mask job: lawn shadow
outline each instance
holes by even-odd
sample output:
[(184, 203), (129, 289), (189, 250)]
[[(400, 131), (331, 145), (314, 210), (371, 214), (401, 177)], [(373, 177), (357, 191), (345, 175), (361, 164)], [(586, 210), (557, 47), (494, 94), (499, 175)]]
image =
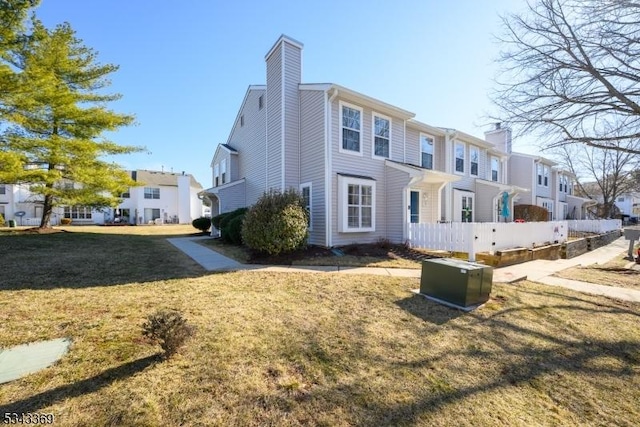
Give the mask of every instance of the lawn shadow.
[(402, 309), (426, 322), (436, 325), (442, 325), (465, 314), (465, 312), (458, 309), (445, 306), (429, 300), (422, 295), (414, 294), (412, 296), (396, 301), (395, 304)]
[(162, 354), (158, 353), (129, 362), (107, 370), (97, 375), (71, 384), (63, 385), (18, 401), (6, 404), (0, 406), (0, 413), (33, 413), (66, 399), (80, 396), (86, 394), (95, 392), (112, 383), (140, 372), (162, 360)]
[(167, 241), (167, 237), (176, 237), (176, 235), (155, 235), (105, 234), (81, 232), (68, 232), (49, 234), (29, 234), (6, 236), (1, 236), (2, 252), (0, 259), (0, 267), (3, 272), (0, 290), (12, 290), (29, 289), (38, 290), (60, 288), (80, 288), (151, 282), (156, 281), (199, 277), (210, 274), (200, 265)]

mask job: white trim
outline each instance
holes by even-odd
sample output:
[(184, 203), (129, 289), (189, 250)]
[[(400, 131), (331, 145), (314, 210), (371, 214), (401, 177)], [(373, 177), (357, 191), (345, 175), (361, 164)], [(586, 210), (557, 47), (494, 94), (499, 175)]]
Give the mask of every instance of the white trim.
[(415, 114), (379, 100), (357, 92), (345, 87), (333, 83), (330, 87), (341, 92), (341, 97), (349, 102), (357, 103), (385, 113), (386, 114), (399, 118), (408, 119), (415, 117)]
[(422, 167), (426, 168), (422, 163), (422, 141), (423, 137), (425, 137), (431, 139), (432, 143), (432, 166), (429, 170), (435, 170), (435, 162), (436, 158), (435, 153), (436, 138), (428, 133), (420, 132), (419, 135), (419, 142), (418, 146), (419, 156), (419, 165)]
[[(364, 148), (364, 140), (363, 136), (364, 128), (364, 117), (363, 108), (340, 100), (339, 103), (339, 139), (338, 144), (339, 152), (352, 155), (363, 156)], [(360, 112), (360, 119), (359, 142), (359, 151), (349, 150), (343, 148), (343, 108), (345, 107), (356, 110)]]
[(217, 196), (219, 192), (220, 191), (225, 189), (245, 182), (245, 178), (243, 178), (238, 180), (230, 182), (221, 186), (209, 188), (209, 189), (202, 190), (201, 193), (212, 194)]
[(477, 205), (475, 201), (475, 192), (463, 190), (455, 189), (453, 191), (453, 207), (454, 211), (453, 216), (453, 222), (462, 222), (462, 198), (464, 197), (471, 198), (472, 207), (471, 212), (471, 222), (475, 222), (475, 213), (477, 209)]
[(265, 56), (265, 61), (269, 59), (269, 58), (275, 51), (279, 44), (284, 43), (288, 43), (302, 50), (304, 46), (303, 43), (300, 42), (284, 34), (281, 34), (279, 38), (274, 44)]
[[(338, 231), (342, 233), (351, 233), (372, 232), (376, 232), (376, 181), (367, 179), (338, 175), (338, 212), (339, 226)], [(371, 227), (348, 227), (348, 185), (356, 185), (360, 187), (366, 186), (371, 187)], [(358, 206), (362, 209), (363, 206), (361, 202)], [(362, 213), (359, 218), (362, 222)]]
[(312, 182), (307, 182), (300, 184), (299, 188), (301, 196), (304, 188), (309, 188), (309, 224), (308, 231), (313, 231), (313, 193)]
[[(468, 148), (469, 156), (469, 176), (474, 177), (479, 177), (480, 157), (480, 147), (473, 145), (470, 144)], [(475, 174), (472, 173), (472, 166), (471, 168), (472, 160), (471, 150), (476, 150), (477, 154), (477, 163), (476, 161), (477, 167), (477, 173)]]
[[(501, 164), (500, 159), (496, 156), (490, 156), (490, 172), (489, 181), (501, 183), (504, 180), (501, 180)], [(493, 181), (493, 164), (494, 160), (496, 161), (498, 169), (497, 170), (497, 180)]]
[(406, 126), (407, 120), (403, 120), (403, 162), (407, 163), (406, 162), (406, 134), (407, 128)]
[[(463, 142), (455, 140), (453, 146), (453, 160), (454, 158), (453, 167), (453, 172), (458, 175), (465, 175), (466, 151), (466, 144)], [(457, 146), (461, 145), (463, 149), (463, 153), (462, 162), (463, 170), (458, 172), (457, 167)]]
[(327, 91), (326, 95), (327, 103), (325, 107), (325, 113), (327, 118), (325, 134), (326, 144), (327, 161), (325, 171), (325, 217), (326, 247), (332, 247), (332, 239), (333, 235), (332, 224), (332, 216), (333, 212), (332, 207), (332, 197), (335, 194), (332, 187), (332, 152), (333, 148), (332, 131), (332, 103), (338, 95), (338, 90), (336, 88), (330, 98)]
[[(386, 160), (392, 158), (392, 121), (391, 117), (385, 115), (377, 112), (372, 110), (371, 119), (371, 159)], [(388, 139), (389, 149), (389, 156), (387, 157), (375, 155), (375, 139), (377, 135), (375, 133), (375, 118), (377, 117), (384, 120), (387, 120), (389, 123), (389, 135)]]

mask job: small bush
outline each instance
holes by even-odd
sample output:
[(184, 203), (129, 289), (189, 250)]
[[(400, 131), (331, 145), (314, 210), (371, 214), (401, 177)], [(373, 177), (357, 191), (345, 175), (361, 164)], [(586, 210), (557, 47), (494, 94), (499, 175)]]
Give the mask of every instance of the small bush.
[(4, 227), (6, 223), (5, 220), (4, 216), (0, 213), (0, 227)]
[[(220, 222), (220, 226), (221, 236), (222, 240), (228, 243), (234, 243), (232, 239), (229, 234), (229, 225), (231, 221), (237, 217), (243, 217), (248, 210), (248, 208), (240, 208), (233, 211), (226, 213)], [(235, 239), (241, 241), (241, 238)]]
[(220, 224), (223, 218), (227, 216), (228, 214), (229, 213), (225, 213), (218, 215), (211, 218), (211, 222), (214, 227), (218, 230), (220, 230)]
[(70, 218), (63, 218), (60, 221), (62, 226), (63, 225), (68, 225), (72, 224), (72, 219)]
[(272, 191), (263, 195), (251, 209), (247, 212), (242, 229), (242, 240), (249, 247), (257, 252), (274, 255), (295, 250), (304, 247), (306, 243), (308, 218), (301, 195), (294, 190), (287, 190), (286, 192)]
[(223, 230), (223, 238), (231, 243), (238, 245), (242, 245), (242, 237), (241, 233), (245, 216), (244, 214), (232, 218)]
[(548, 221), (548, 210), (542, 207), (534, 205), (525, 205), (523, 204), (519, 205), (514, 205), (514, 219), (523, 219), (528, 222)]
[(159, 343), (165, 354), (166, 359), (175, 353), (193, 333), (193, 327), (187, 324), (187, 322), (179, 311), (169, 309), (157, 310), (154, 314), (148, 316), (147, 321), (142, 325), (143, 331), (143, 335), (154, 342)]
[(211, 218), (205, 217), (199, 217), (201, 218), (197, 218), (192, 221), (192, 226), (197, 229), (203, 232), (205, 232), (209, 230), (211, 226), (212, 223)]

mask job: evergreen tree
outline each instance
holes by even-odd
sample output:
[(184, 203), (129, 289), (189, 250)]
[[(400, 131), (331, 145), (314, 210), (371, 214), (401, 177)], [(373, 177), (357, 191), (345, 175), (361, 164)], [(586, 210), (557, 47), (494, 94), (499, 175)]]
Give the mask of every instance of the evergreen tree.
[(41, 196), (44, 204), (40, 228), (49, 228), (53, 207), (61, 205), (81, 205), (96, 208), (115, 206), (120, 202), (119, 195), (135, 184), (124, 170), (114, 163), (106, 161), (104, 156), (129, 153), (140, 151), (139, 147), (118, 145), (102, 137), (103, 132), (116, 130), (133, 122), (134, 116), (114, 112), (106, 108), (106, 104), (121, 97), (117, 94), (105, 94), (103, 89), (111, 83), (106, 77), (118, 69), (116, 65), (96, 63), (96, 53), (78, 40), (67, 22), (49, 31), (35, 17), (32, 21), (32, 32), (27, 41), (11, 48), (4, 58), (16, 71), (16, 83), (20, 89), (4, 99), (3, 118), (12, 125), (0, 141), (0, 183), (30, 183), (32, 192)]

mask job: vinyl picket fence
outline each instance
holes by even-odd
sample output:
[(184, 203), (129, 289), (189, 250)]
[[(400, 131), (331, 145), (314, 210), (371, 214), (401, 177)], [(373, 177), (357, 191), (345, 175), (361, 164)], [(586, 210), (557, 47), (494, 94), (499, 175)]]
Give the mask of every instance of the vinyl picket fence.
[(562, 243), (566, 241), (568, 236), (568, 221), (555, 221), (553, 222), (506, 223), (410, 223), (408, 229), (409, 244), (413, 247), (426, 249), (451, 251), (468, 253), (469, 261), (475, 261), (475, 254), (479, 252), (490, 252), (518, 247), (533, 247), (551, 243)]
[(447, 223), (410, 223), (408, 227), (408, 238), (410, 246), (418, 248), (469, 253), (469, 261), (475, 261), (475, 254), (479, 252), (491, 252), (518, 247), (531, 248), (551, 243), (565, 243), (572, 232), (579, 231), (597, 233), (604, 233), (622, 229), (622, 220), (572, 220), (567, 221), (532, 222), (524, 223), (461, 223), (457, 222)]

